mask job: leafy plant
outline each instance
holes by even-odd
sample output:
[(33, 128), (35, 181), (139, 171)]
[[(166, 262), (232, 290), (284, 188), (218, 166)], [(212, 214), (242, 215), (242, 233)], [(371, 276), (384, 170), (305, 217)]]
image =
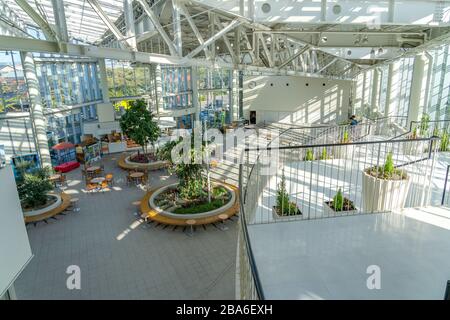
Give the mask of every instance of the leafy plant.
[(153, 114), (147, 109), (147, 105), (143, 99), (130, 102), (129, 107), (120, 119), (120, 125), (123, 133), (142, 147), (144, 154), (147, 154), (147, 146), (149, 143), (153, 146), (160, 136), (161, 133), (158, 125), (154, 118)]
[(413, 127), (415, 128), (413, 129), (410, 137), (412, 139), (417, 139), (417, 127)]
[(392, 175), (394, 171), (394, 167), (393, 156), (391, 152), (389, 152), (387, 156), (386, 161), (383, 168), (383, 171), (386, 176), (392, 176)]
[(420, 136), (424, 137), (427, 136), (429, 127), (430, 117), (428, 114), (423, 114), (421, 118), (420, 124), (419, 131)]
[(314, 155), (312, 150), (310, 149), (308, 149), (306, 150), (305, 161), (313, 161), (314, 159)]
[(283, 171), (280, 183), (278, 184), (276, 200), (276, 205), (279, 215), (284, 216), (294, 215), (298, 214), (298, 210), (297, 205), (289, 200), (289, 195), (286, 189), (286, 183), (285, 179), (284, 170)]
[(394, 165), (392, 151), (387, 154), (386, 160), (383, 166), (370, 168), (366, 170), (367, 173), (371, 175), (380, 179), (395, 180), (402, 180), (407, 178), (407, 175), (405, 171), (398, 169), (396, 169)]
[(444, 130), (442, 136), (441, 135), (440, 147), (440, 151), (442, 151), (444, 152), (448, 150), (449, 144), (449, 138), (447, 130)]
[(320, 157), (320, 160), (327, 160), (329, 158), (327, 153), (327, 149), (324, 147), (322, 150)]
[(345, 128), (343, 133), (342, 142), (343, 143), (349, 143), (350, 141), (349, 137), (349, 133), (347, 129)]
[(44, 205), (47, 201), (47, 193), (53, 189), (53, 186), (49, 179), (50, 170), (47, 168), (44, 169), (38, 169), (31, 173), (25, 173), (21, 182), (18, 186), (19, 197), (24, 208), (34, 208), (38, 206)]
[(162, 161), (171, 161), (171, 152), (174, 147), (180, 142), (175, 140), (174, 140), (166, 143), (161, 147), (158, 149), (156, 154), (158, 159)]
[(337, 211), (341, 211), (343, 210), (344, 202), (344, 198), (341, 189), (339, 189), (337, 193), (333, 198), (333, 206), (336, 212)]

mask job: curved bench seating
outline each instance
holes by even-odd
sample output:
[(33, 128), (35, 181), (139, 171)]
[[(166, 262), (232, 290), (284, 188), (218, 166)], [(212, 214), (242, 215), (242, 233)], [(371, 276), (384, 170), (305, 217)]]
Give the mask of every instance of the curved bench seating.
[[(152, 190), (147, 192), (143, 199), (141, 201), (141, 217), (144, 219), (148, 219), (152, 220), (161, 224), (181, 226), (190, 226), (185, 222), (193, 219), (183, 219), (181, 214), (179, 218), (173, 218), (161, 215), (155, 210), (151, 208), (149, 204), (149, 200), (152, 195), (158, 188)], [(226, 184), (236, 193), (236, 198), (235, 202), (232, 207), (225, 211), (219, 213), (213, 216), (203, 218), (195, 219), (196, 223), (195, 224), (196, 226), (210, 224), (223, 221), (219, 216), (225, 214), (231, 217), (239, 212), (239, 192), (238, 188), (232, 185)]]
[(65, 193), (61, 193), (60, 195), (62, 200), (61, 205), (47, 212), (43, 213), (39, 215), (24, 217), (25, 224), (26, 223), (35, 223), (41, 221), (46, 220), (55, 216), (61, 213), (67, 209), (70, 205), (71, 204), (70, 202), (71, 196)]
[(134, 164), (126, 163), (125, 159), (132, 154), (130, 153), (123, 153), (120, 157), (117, 163), (119, 167), (125, 170), (151, 170), (149, 171), (158, 170), (164, 168), (168, 166), (168, 163), (164, 161), (159, 161), (154, 163), (140, 164), (138, 163)]

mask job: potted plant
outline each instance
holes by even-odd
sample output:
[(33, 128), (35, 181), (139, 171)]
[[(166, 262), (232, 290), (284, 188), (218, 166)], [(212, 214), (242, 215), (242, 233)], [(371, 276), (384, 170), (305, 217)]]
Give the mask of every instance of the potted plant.
[(307, 149), (306, 152), (304, 159), (304, 161), (313, 161), (315, 159), (314, 154), (312, 149)]
[[(340, 146), (335, 146), (333, 149), (333, 154), (336, 159), (351, 159), (354, 151), (354, 145), (348, 145), (344, 146), (338, 145)], [(338, 141), (338, 143), (343, 144), (348, 144), (351, 142), (349, 132), (347, 127), (343, 129), (342, 135)]]
[(148, 152), (147, 148), (148, 144), (151, 144), (154, 150), (154, 144), (159, 139), (161, 132), (157, 122), (154, 118), (153, 114), (147, 109), (147, 105), (143, 99), (132, 101), (124, 114), (120, 117), (120, 127), (125, 135), (141, 146), (143, 152), (142, 156), (139, 152), (132, 160), (136, 162), (145, 163), (149, 162), (151, 157)]
[(331, 158), (328, 155), (326, 147), (325, 146), (322, 150), (322, 151), (319, 157), (319, 160), (327, 160)]
[(422, 137), (427, 137), (429, 128), (430, 116), (427, 114), (423, 114), (420, 121), (419, 130), (419, 135)]
[(393, 160), (392, 153), (388, 153), (388, 154), (384, 165), (372, 167), (364, 170), (362, 178), (363, 204), (363, 208), (365, 212), (381, 212), (404, 208), (410, 186), (410, 179), (405, 171), (395, 168)]
[(441, 137), (439, 151), (444, 152), (449, 151), (449, 138), (447, 130), (444, 130)]
[(48, 193), (53, 190), (53, 185), (49, 179), (50, 171), (49, 167), (42, 169), (36, 169), (31, 172), (24, 172), (18, 184), (18, 191), (21, 204), (24, 215), (27, 216), (37, 215), (53, 209), (61, 204), (61, 199), (59, 195)]
[(353, 202), (344, 196), (340, 188), (337, 193), (333, 198), (331, 201), (327, 201), (325, 202), (324, 211), (327, 215), (328, 216), (336, 215), (337, 214), (350, 214), (358, 212)]
[(280, 182), (277, 187), (276, 202), (276, 206), (273, 206), (272, 210), (273, 218), (276, 219), (281, 219), (287, 217), (297, 216), (302, 214), (296, 203), (289, 200), (289, 195), (286, 189), (286, 183), (285, 179), (284, 170), (283, 170)]

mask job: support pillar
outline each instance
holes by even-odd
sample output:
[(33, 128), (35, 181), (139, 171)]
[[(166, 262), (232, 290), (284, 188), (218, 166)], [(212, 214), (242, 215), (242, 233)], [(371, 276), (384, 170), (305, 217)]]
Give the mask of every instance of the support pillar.
[(162, 88), (162, 76), (161, 65), (157, 64), (155, 68), (155, 80), (156, 106), (158, 113), (164, 112), (163, 107)]
[(200, 110), (201, 112), (199, 100), (198, 85), (198, 71), (197, 67), (193, 66), (191, 71), (192, 91), (192, 105), (195, 111), (195, 121), (200, 121)]
[(55, 28), (60, 41), (65, 42), (69, 42), (69, 40), (66, 19), (65, 15), (64, 2), (61, 0), (51, 0), (52, 4), (55, 21)]
[(134, 49), (136, 50), (136, 43), (134, 17), (132, 2), (132, 0), (123, 0), (124, 14), (126, 30), (127, 41), (130, 46)]
[(386, 102), (385, 111), (384, 116), (389, 116), (391, 112), (391, 110), (393, 110), (391, 103), (392, 94), (394, 81), (394, 66), (395, 62), (393, 62), (389, 64), (388, 69), (387, 85)]
[(380, 86), (380, 70), (378, 69), (374, 69), (373, 72), (372, 86), (371, 107), (371, 114), (379, 114), (379, 106)]
[(418, 121), (420, 116), (423, 111), (425, 106), (426, 92), (427, 84), (429, 80), (428, 77), (427, 66), (428, 62), (426, 56), (422, 54), (415, 56), (412, 77), (411, 87), (411, 91), (407, 122), (408, 124), (412, 121)]
[(43, 107), (39, 87), (39, 83), (35, 67), (35, 62), (32, 53), (26, 52), (21, 52), (22, 63), (25, 77), (27, 82), (30, 102), (30, 113), (32, 124), (33, 124), (36, 148), (39, 155), (42, 167), (51, 166), (51, 159), (48, 145), (46, 119), (43, 111)]
[(173, 6), (172, 15), (173, 25), (174, 41), (174, 45), (180, 57), (182, 57), (182, 33), (181, 26), (180, 11), (181, 13), (180, 7), (179, 0), (172, 0), (172, 8)]

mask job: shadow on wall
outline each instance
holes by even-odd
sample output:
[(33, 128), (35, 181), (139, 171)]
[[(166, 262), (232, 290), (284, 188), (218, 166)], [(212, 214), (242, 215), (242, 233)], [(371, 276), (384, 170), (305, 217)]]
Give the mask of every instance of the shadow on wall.
[(249, 76), (244, 78), (243, 89), (243, 96), (244, 118), (249, 119), (250, 111), (256, 111), (257, 117), (257, 123), (263, 122), (302, 123), (332, 123), (341, 121), (347, 118), (349, 97), (351, 85), (351, 81), (341, 80), (333, 80), (321, 78), (295, 77), (293, 76)]
[(30, 153), (35, 152), (35, 147), (31, 122), (29, 118), (13, 118), (9, 119), (0, 119), (0, 145), (4, 145), (5, 149), (6, 158), (9, 159), (13, 155), (17, 154)]

